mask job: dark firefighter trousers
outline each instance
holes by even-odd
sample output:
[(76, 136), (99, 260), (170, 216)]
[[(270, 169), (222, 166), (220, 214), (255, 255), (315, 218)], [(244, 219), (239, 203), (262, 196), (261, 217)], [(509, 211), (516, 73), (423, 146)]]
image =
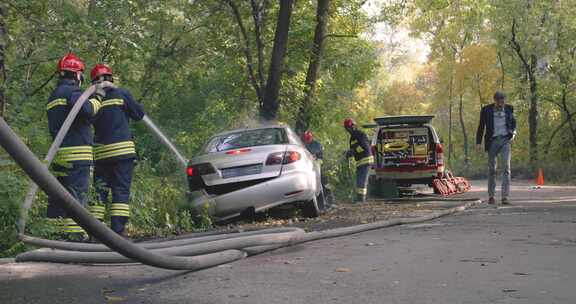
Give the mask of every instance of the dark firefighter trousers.
[(363, 165), (357, 166), (356, 171), (356, 202), (365, 202), (366, 200), (367, 195), (368, 191), (367, 186), (368, 188), (368, 177), (370, 168), (370, 164), (367, 164)]
[[(132, 175), (134, 168), (134, 159), (125, 159), (108, 162), (96, 162), (94, 169), (94, 183), (99, 199), (99, 204), (91, 206), (90, 210), (96, 218), (103, 220), (105, 208), (103, 204), (110, 204), (110, 208), (111, 229), (117, 233), (122, 234), (128, 221), (130, 214), (129, 200)], [(109, 198), (110, 191), (112, 194), (111, 204)]]
[[(69, 162), (65, 164), (54, 164), (51, 168), (57, 179), (80, 204), (85, 207), (87, 206), (88, 199), (87, 195), (89, 186), (90, 164), (78, 164), (73, 162)], [(62, 227), (60, 227), (60, 232), (67, 234), (75, 234), (84, 233), (84, 231), (73, 219), (69, 218), (65, 211), (61, 206), (56, 198), (48, 197), (47, 217), (51, 219), (63, 219)]]

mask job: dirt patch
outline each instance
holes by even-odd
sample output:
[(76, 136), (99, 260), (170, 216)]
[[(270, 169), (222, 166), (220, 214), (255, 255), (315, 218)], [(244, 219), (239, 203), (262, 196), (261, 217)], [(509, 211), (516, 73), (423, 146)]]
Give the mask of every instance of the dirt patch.
[(368, 223), (396, 218), (417, 217), (422, 216), (446, 207), (439, 203), (406, 202), (400, 203), (392, 203), (380, 201), (370, 201), (363, 204), (340, 203), (317, 218), (304, 218), (296, 214), (284, 213), (278, 211), (260, 215), (252, 221), (248, 221), (244, 220), (219, 227), (216, 229), (229, 230), (235, 230), (239, 229), (246, 230), (280, 227), (297, 227), (302, 228), (308, 231), (316, 231)]

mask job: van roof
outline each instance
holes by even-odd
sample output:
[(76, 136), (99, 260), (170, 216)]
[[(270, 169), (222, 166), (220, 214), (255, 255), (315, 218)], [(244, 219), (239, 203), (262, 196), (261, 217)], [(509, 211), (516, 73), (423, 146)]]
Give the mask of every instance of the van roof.
[(436, 116), (432, 115), (400, 115), (398, 116), (387, 116), (374, 118), (374, 120), (379, 126), (386, 125), (393, 125), (414, 124), (419, 125), (424, 124), (428, 124)]

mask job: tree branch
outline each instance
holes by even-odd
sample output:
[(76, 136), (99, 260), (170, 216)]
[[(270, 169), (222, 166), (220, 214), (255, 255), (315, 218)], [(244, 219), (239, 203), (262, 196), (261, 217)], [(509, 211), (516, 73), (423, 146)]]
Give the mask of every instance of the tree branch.
[(237, 6), (232, 0), (225, 0), (231, 9), (240, 30), (240, 33), (244, 42), (244, 54), (246, 58), (247, 64), (247, 68), (248, 76), (253, 87), (256, 92), (259, 102), (262, 103), (263, 98), (260, 86), (254, 74), (254, 66), (248, 35), (242, 19), (241, 15)]
[(258, 61), (258, 73), (259, 87), (261, 88), (265, 86), (264, 67), (265, 62), (264, 55), (264, 48), (265, 46), (262, 39), (262, 29), (265, 25), (266, 13), (267, 12), (268, 0), (263, 0), (258, 4), (255, 0), (251, 0), (252, 10), (252, 16), (254, 21), (255, 31), (254, 31), (257, 49)]
[(523, 65), (527, 73), (530, 73), (530, 65), (522, 52), (521, 47), (516, 38), (517, 33), (516, 32), (516, 19), (514, 18), (512, 22), (511, 34), (512, 34), (510, 42), (512, 47), (517, 54)]
[(554, 130), (550, 136), (546, 145), (545, 151), (544, 154), (547, 155), (549, 154), (549, 151), (554, 138), (557, 134), (565, 125), (571, 121), (574, 116), (576, 116), (576, 112), (572, 112), (574, 113), (570, 113), (564, 121)]
[(358, 36), (357, 35), (349, 34), (328, 34), (323, 37), (324, 40), (330, 38), (358, 38)]
[(52, 73), (50, 77), (41, 85), (37, 88), (31, 93), (26, 93), (26, 96), (29, 97), (33, 96), (39, 92), (54, 78), (57, 73), (55, 72), (53, 73)]

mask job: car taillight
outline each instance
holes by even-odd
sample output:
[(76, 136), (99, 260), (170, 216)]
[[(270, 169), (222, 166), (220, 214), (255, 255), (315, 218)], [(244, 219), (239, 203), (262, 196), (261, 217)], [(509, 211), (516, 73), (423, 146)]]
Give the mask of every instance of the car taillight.
[(213, 166), (209, 163), (199, 163), (201, 164), (190, 165), (187, 167), (187, 171), (186, 172), (189, 177), (212, 174), (216, 172)]
[(239, 154), (246, 153), (251, 151), (251, 149), (247, 148), (242, 148), (244, 149), (239, 149), (227, 151), (226, 154), (230, 155), (234, 155)]
[(301, 159), (301, 154), (295, 151), (289, 151), (285, 153), (283, 164), (287, 164), (295, 162)]
[(287, 151), (285, 152), (279, 152), (273, 153), (269, 155), (266, 161), (266, 165), (274, 165), (287, 164), (295, 162), (301, 159), (301, 154), (295, 151)]
[(266, 161), (266, 165), (278, 165), (282, 164), (284, 152), (277, 152), (269, 155)]

